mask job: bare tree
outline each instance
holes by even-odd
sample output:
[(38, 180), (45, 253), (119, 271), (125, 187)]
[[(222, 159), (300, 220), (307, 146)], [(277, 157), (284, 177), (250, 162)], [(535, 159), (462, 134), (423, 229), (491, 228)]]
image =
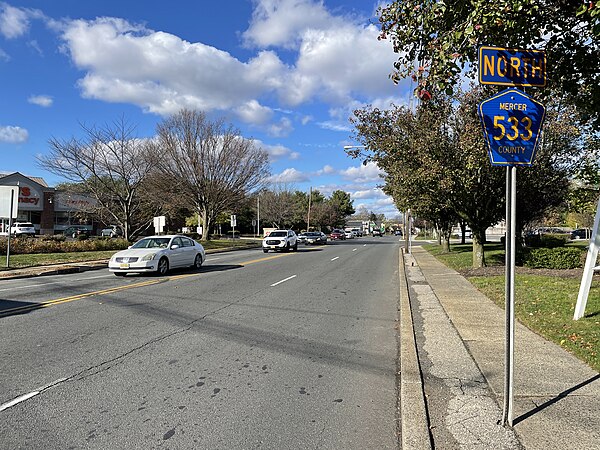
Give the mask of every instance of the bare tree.
[(276, 183), (271, 186), (271, 189), (260, 192), (261, 217), (264, 223), (269, 223), (276, 228), (286, 228), (292, 226), (296, 212), (296, 205), (294, 201), (294, 193), (291, 187), (284, 183)]
[(166, 119), (157, 126), (159, 157), (155, 159), (157, 166), (185, 195), (202, 220), (203, 233), (202, 240), (208, 240), (211, 225), (221, 212), (235, 209), (236, 205), (252, 190), (259, 188), (269, 174), (268, 163), (268, 154), (263, 149), (256, 147), (254, 142), (244, 138), (230, 125), (226, 125), (222, 119), (211, 121), (201, 111), (181, 110), (180, 112)]
[(80, 190), (93, 197), (97, 202), (91, 213), (106, 220), (110, 220), (121, 227), (125, 238), (131, 240), (149, 227), (155, 214), (151, 200), (145, 193), (143, 186), (151, 169), (147, 159), (148, 150), (152, 146), (151, 142), (134, 136), (135, 127), (129, 124), (123, 118), (103, 127), (80, 125), (84, 133), (84, 137), (79, 139), (73, 138), (65, 140), (52, 137), (49, 141), (50, 154), (38, 157), (38, 163), (41, 167), (78, 185)]

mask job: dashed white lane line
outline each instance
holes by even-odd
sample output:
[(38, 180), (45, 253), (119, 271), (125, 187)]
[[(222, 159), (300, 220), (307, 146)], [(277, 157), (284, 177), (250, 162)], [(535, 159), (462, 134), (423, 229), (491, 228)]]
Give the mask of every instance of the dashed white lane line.
[(331, 261), (335, 261), (335, 260), (339, 259), (339, 256), (332, 258)]
[(276, 286), (282, 283), (290, 280), (296, 277), (298, 275), (293, 275), (291, 276), (286, 278), (270, 285), (272, 287)]
[(357, 249), (355, 247), (352, 251), (355, 252), (353, 251), (357, 251)]
[(368, 244), (364, 244), (363, 247), (366, 247), (367, 245)]
[(0, 406), (0, 412), (27, 400), (58, 384), (68, 379), (66, 378), (61, 378), (57, 380), (42, 387), (35, 391), (25, 394), (14, 399), (1, 405)]

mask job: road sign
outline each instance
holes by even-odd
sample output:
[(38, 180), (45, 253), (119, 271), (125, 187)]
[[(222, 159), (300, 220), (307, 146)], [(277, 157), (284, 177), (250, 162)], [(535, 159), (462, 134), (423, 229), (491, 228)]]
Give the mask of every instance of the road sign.
[(539, 86), (541, 87), (546, 85), (546, 55), (544, 50), (524, 50), (482, 46), (479, 49), (479, 80), (480, 84), (486, 84), (510, 86)]
[(488, 151), (492, 165), (505, 166), (530, 166), (533, 162), (545, 114), (545, 107), (518, 89), (507, 89), (480, 103), (478, 108), (484, 131), (484, 135), (488, 144)]
[(230, 223), (231, 227), (235, 227), (236, 225), (236, 215), (233, 215), (233, 213), (230, 217)]
[(19, 186), (0, 186), (0, 218), (16, 218), (18, 213), (18, 208)]
[(163, 232), (166, 222), (166, 217), (164, 216), (157, 216), (153, 218), (153, 223), (155, 231), (156, 234), (160, 234)]

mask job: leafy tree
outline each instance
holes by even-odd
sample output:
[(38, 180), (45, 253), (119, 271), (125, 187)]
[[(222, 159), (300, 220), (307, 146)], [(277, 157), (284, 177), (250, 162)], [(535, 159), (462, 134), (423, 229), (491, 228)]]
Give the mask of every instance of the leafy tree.
[(73, 189), (91, 196), (98, 202), (90, 212), (105, 222), (119, 225), (123, 231), (125, 239), (133, 239), (152, 225), (152, 218), (157, 214), (157, 206), (152, 196), (148, 195), (148, 177), (152, 169), (148, 156), (152, 146), (150, 140), (140, 139), (135, 136), (135, 128), (123, 118), (103, 127), (80, 125), (83, 131), (83, 138), (60, 139), (54, 137), (49, 140), (50, 154), (38, 157), (38, 164), (43, 168), (65, 179), (74, 184)]
[(269, 173), (267, 152), (255, 146), (254, 142), (241, 136), (239, 132), (230, 125), (226, 125), (222, 119), (211, 122), (204, 113), (199, 111), (181, 110), (180, 112), (166, 119), (157, 126), (157, 137), (156, 154), (154, 160), (159, 170), (171, 179), (172, 184), (178, 186), (202, 220), (203, 231), (202, 240), (208, 240), (212, 223), (221, 212), (233, 210), (245, 196), (262, 185)]
[(328, 201), (332, 204), (334, 208), (337, 213), (337, 218), (335, 223), (341, 226), (345, 225), (346, 219), (349, 216), (355, 213), (355, 210), (353, 206), (353, 201), (351, 198), (350, 194), (341, 190), (335, 190), (332, 194)]
[(424, 99), (442, 92), (452, 94), (464, 72), (473, 77), (477, 68), (478, 48), (482, 45), (515, 48), (544, 48), (547, 53), (548, 80), (547, 87), (539, 91), (543, 100), (557, 96), (575, 105), (598, 126), (600, 122), (600, 56), (598, 42), (600, 31), (600, 9), (593, 1), (569, 0), (499, 0), (492, 2), (485, 0), (429, 0), (396, 0), (378, 9), (381, 30), (380, 39), (390, 39), (398, 56), (391, 78), (396, 82), (411, 75), (416, 84), (415, 94)]

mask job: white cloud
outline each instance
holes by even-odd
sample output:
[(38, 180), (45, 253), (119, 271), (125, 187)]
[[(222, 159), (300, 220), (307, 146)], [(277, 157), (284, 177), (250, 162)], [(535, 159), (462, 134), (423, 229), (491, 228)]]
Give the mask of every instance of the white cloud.
[(10, 61), (10, 57), (4, 50), (0, 48), (0, 61), (6, 61), (4, 62)]
[(293, 130), (292, 122), (286, 117), (282, 117), (278, 123), (274, 123), (268, 127), (267, 131), (270, 136), (275, 137), (284, 137), (289, 135)]
[(324, 174), (329, 175), (334, 174), (336, 173), (335, 169), (331, 166), (329, 165), (325, 165), (323, 168), (318, 171), (317, 170), (317, 175), (322, 175)]
[(379, 188), (374, 188), (370, 189), (364, 190), (359, 190), (351, 193), (352, 199), (388, 199), (387, 195)]
[(247, 45), (253, 45), (263, 48), (274, 46), (291, 49), (297, 47), (300, 43), (300, 38), (307, 28), (327, 28), (336, 19), (329, 14), (321, 2), (315, 2), (311, 0), (259, 0), (256, 5), (249, 29), (242, 34)]
[(235, 111), (240, 119), (246, 123), (257, 124), (264, 124), (268, 122), (273, 115), (273, 110), (267, 107), (261, 105), (255, 100), (250, 100), (242, 105), (236, 108)]
[(17, 126), (0, 126), (0, 142), (13, 143), (25, 143), (28, 139), (29, 135), (27, 130)]
[(309, 181), (309, 177), (305, 174), (299, 171), (294, 168), (288, 168), (279, 174), (269, 177), (268, 181), (272, 183), (289, 183)]
[(254, 142), (256, 146), (264, 149), (269, 155), (271, 162), (286, 158), (291, 160), (295, 160), (299, 158), (300, 154), (282, 145), (270, 145), (266, 144), (259, 140), (255, 139)]
[(355, 182), (372, 182), (381, 181), (381, 176), (384, 172), (377, 166), (377, 164), (371, 161), (365, 165), (361, 165), (356, 167), (351, 167), (347, 169), (340, 172), (343, 177), (347, 179), (352, 180)]
[(44, 107), (48, 107), (52, 106), (53, 102), (53, 98), (51, 96), (43, 95), (39, 95), (35, 96), (31, 96), (28, 98), (28, 102), (34, 104)]
[(318, 123), (319, 127), (329, 130), (334, 131), (348, 132), (352, 131), (352, 130), (351, 126), (343, 123), (332, 121), (324, 121)]
[(6, 39), (13, 39), (23, 35), (29, 30), (29, 16), (26, 10), (13, 7), (7, 4), (3, 3), (0, 6), (0, 32)]

